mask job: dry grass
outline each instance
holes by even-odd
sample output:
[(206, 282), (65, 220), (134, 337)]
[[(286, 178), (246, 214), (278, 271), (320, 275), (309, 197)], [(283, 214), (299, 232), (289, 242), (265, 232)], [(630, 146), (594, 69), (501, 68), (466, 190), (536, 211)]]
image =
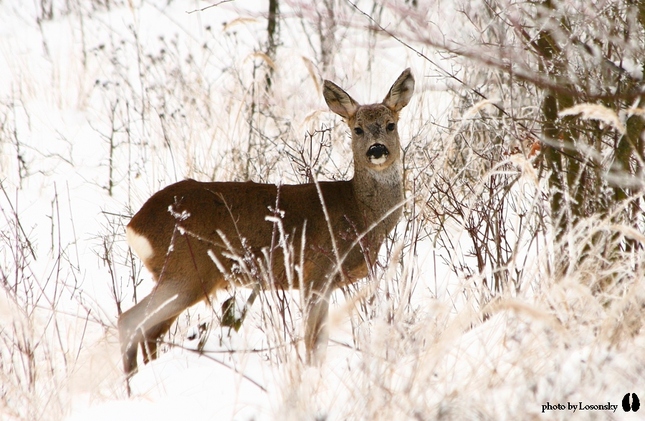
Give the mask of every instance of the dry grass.
[[(162, 366), (174, 360), (189, 367), (216, 367), (231, 375), (236, 402), (243, 401), (246, 387), (262, 402), (249, 419), (538, 419), (545, 403), (619, 403), (625, 393), (643, 391), (645, 373), (645, 338), (641, 320), (645, 304), (643, 234), (611, 217), (588, 217), (562, 241), (576, 265), (558, 276), (552, 268), (559, 249), (551, 237), (544, 179), (535, 171), (534, 159), (494, 137), (509, 127), (506, 119), (494, 119), (490, 101), (467, 107), (423, 77), (430, 70), (406, 49), (381, 51), (377, 38), (364, 39), (362, 30), (341, 23), (360, 15), (353, 7), (345, 5), (332, 22), (306, 15), (284, 22), (271, 90), (265, 86), (269, 62), (260, 53), (255, 35), (264, 23), (257, 13), (225, 9), (237, 18), (220, 27), (214, 14), (201, 12), (202, 27), (189, 32), (194, 16), (146, 3), (136, 10), (125, 7), (83, 9), (66, 15), (64, 22), (85, 20), (85, 38), (70, 57), (52, 59), (52, 74), (67, 72), (70, 59), (86, 72), (79, 82), (77, 116), (37, 132), (28, 122), (43, 119), (31, 88), (44, 83), (36, 71), (22, 74), (27, 89), (0, 93), (0, 149), (3, 153), (0, 204), (0, 420), (60, 420), (82, 401), (89, 406), (115, 401), (128, 408), (147, 399), (155, 406), (192, 392), (163, 383)], [(376, 100), (365, 92), (382, 92), (391, 79), (372, 70), (369, 81), (356, 57), (367, 57), (371, 67), (396, 74), (405, 67), (409, 56), (420, 82), (414, 100), (402, 115), (408, 198), (405, 216), (382, 251), (381, 262), (372, 277), (335, 294), (331, 310), (331, 342), (326, 365), (319, 369), (303, 365), (302, 304), (296, 292), (267, 291), (258, 297), (239, 333), (220, 327), (222, 297), (188, 311), (171, 331), (160, 363), (148, 369), (157, 384), (151, 385), (145, 374), (133, 385), (136, 398), (126, 405), (114, 324), (118, 313), (148, 293), (152, 281), (124, 244), (123, 227), (132, 212), (154, 191), (181, 178), (300, 182), (315, 174), (319, 179), (350, 178), (346, 127), (324, 112), (315, 77), (339, 73), (338, 81), (361, 101)], [(339, 45), (330, 50), (316, 35), (335, 28)], [(587, 411), (579, 414), (582, 418), (620, 418), (620, 406), (616, 413)], [(293, 58), (302, 37), (307, 37), (307, 59)], [(56, 138), (57, 151), (43, 147), (42, 132)], [(569, 419), (571, 411), (551, 411), (548, 418)], [(230, 289), (243, 304), (250, 291)], [(339, 68), (322, 71), (334, 55)], [(106, 20), (114, 12), (126, 23)], [(48, 61), (34, 53), (37, 63)]]

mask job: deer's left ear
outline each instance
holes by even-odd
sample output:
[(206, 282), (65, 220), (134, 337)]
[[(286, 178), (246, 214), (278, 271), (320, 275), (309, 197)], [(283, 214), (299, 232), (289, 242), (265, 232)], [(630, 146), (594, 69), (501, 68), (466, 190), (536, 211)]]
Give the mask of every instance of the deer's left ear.
[(415, 84), (414, 77), (412, 76), (410, 68), (408, 68), (402, 72), (402, 73), (394, 83), (382, 103), (387, 107), (394, 112), (398, 112), (409, 103), (413, 93)]

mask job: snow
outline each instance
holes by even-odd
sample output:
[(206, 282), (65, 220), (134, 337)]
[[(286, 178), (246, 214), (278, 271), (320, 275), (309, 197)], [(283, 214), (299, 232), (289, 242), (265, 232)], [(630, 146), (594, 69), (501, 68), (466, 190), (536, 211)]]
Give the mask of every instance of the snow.
[[(25, 291), (19, 294), (0, 293), (0, 419), (133, 420), (147, 419), (286, 420), (317, 419), (549, 418), (568, 419), (569, 411), (542, 413), (543, 403), (618, 403), (627, 392), (643, 393), (645, 376), (644, 337), (640, 328), (631, 337), (618, 327), (639, 301), (621, 295), (614, 306), (603, 307), (576, 273), (558, 285), (544, 277), (545, 258), (530, 248), (517, 254), (513, 263), (544, 282), (515, 297), (502, 297), (499, 305), (480, 309), (472, 277), (457, 278), (449, 267), (469, 252), (464, 228), (454, 226), (454, 251), (440, 249), (431, 237), (410, 243), (413, 232), (405, 219), (397, 228), (399, 242), (392, 246), (403, 262), (380, 271), (372, 282), (360, 282), (353, 298), (335, 292), (330, 312), (331, 339), (326, 362), (320, 367), (305, 366), (303, 344), (290, 341), (302, 337), (302, 307), (298, 293), (261, 295), (240, 332), (218, 327), (218, 303), (228, 297), (222, 292), (212, 309), (202, 303), (183, 315), (158, 360), (144, 366), (130, 381), (132, 396), (127, 395), (116, 329), (117, 301), (124, 311), (133, 304), (134, 281), (139, 300), (153, 287), (149, 273), (128, 252), (124, 231), (130, 215), (157, 189), (184, 178), (296, 182), (299, 177), (284, 154), (308, 132), (333, 125), (332, 148), (323, 174), (351, 175), (347, 129), (326, 110), (318, 77), (334, 80), (360, 102), (379, 101), (401, 71), (410, 66), (418, 81), (414, 98), (402, 114), (400, 126), (404, 150), (413, 142), (431, 142), (437, 134), (429, 121), (446, 124), (453, 96), (429, 77), (434, 69), (424, 60), (392, 40), (369, 37), (357, 27), (344, 27), (333, 63), (325, 70), (318, 62), (315, 13), (295, 1), (281, 6), (290, 20), (283, 24), (272, 97), (263, 94), (257, 82), (263, 58), (257, 54), (264, 39), (266, 2), (232, 1), (195, 13), (209, 3), (166, 1), (116, 2), (54, 2), (54, 19), (37, 21), (39, 2), (0, 1), (0, 230), (0, 266), (5, 284)], [(283, 140), (271, 150), (255, 149), (247, 122), (251, 102), (274, 113), (258, 118), (256, 130)], [(511, 158), (530, 180), (521, 187), (536, 195), (536, 177), (529, 161)], [(358, 20), (361, 15), (351, 7), (340, 10), (339, 22)], [(33, 367), (10, 344), (33, 350)], [(286, 302), (290, 310), (282, 314), (278, 309)], [(626, 345), (607, 337), (618, 334)], [(206, 325), (207, 337), (195, 336)]]

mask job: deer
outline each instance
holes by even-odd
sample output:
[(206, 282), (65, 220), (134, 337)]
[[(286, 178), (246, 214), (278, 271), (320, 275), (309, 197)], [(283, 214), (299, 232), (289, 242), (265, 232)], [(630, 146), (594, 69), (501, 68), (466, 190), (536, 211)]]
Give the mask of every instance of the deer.
[[(138, 371), (137, 354), (140, 345), (145, 363), (157, 358), (158, 343), (183, 311), (229, 286), (242, 255), (262, 260), (271, 247), (273, 257), (269, 261), (272, 285), (262, 287), (301, 290), (306, 303), (303, 309), (304, 339), (307, 365), (319, 364), (325, 359), (329, 334), (327, 324), (331, 293), (334, 289), (351, 284), (367, 276), (376, 263), (380, 247), (400, 219), (404, 203), (403, 168), (398, 127), (399, 113), (410, 101), (415, 85), (414, 78), (409, 67), (398, 77), (381, 103), (361, 105), (340, 87), (328, 80), (323, 81), (323, 96), (330, 110), (344, 119), (351, 132), (354, 173), (352, 180), (328, 181), (289, 185), (279, 185), (250, 182), (203, 182), (187, 179), (168, 186), (151, 196), (126, 226), (126, 241), (156, 281), (150, 294), (118, 317), (118, 328), (124, 371), (129, 376)], [(299, 281), (294, 283), (285, 261), (286, 248), (276, 246), (275, 223), (280, 224), (293, 249), (301, 254), (292, 260), (301, 262)]]

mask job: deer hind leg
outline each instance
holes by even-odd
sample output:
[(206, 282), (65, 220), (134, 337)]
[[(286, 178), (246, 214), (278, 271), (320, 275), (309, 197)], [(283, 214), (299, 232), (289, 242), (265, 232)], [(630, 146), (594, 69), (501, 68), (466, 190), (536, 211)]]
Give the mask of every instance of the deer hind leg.
[(321, 292), (313, 291), (308, 299), (307, 308), (305, 334), (306, 360), (308, 365), (321, 365), (325, 359), (329, 334), (328, 329), (328, 314), (331, 291), (328, 287), (326, 292)]
[(144, 340), (140, 343), (142, 351), (144, 363), (147, 364), (149, 361), (157, 359), (158, 353), (158, 344), (162, 337), (167, 333), (174, 322), (177, 319), (177, 315), (167, 320), (152, 327), (146, 332)]
[(199, 289), (194, 291), (189, 288), (180, 289), (180, 284), (166, 277), (165, 282), (158, 284), (149, 295), (119, 317), (118, 324), (124, 370), (127, 375), (132, 375), (137, 369), (137, 349), (140, 344), (144, 350), (144, 362), (156, 358), (157, 346), (157, 341), (168, 329), (181, 312), (203, 299), (205, 294)]

